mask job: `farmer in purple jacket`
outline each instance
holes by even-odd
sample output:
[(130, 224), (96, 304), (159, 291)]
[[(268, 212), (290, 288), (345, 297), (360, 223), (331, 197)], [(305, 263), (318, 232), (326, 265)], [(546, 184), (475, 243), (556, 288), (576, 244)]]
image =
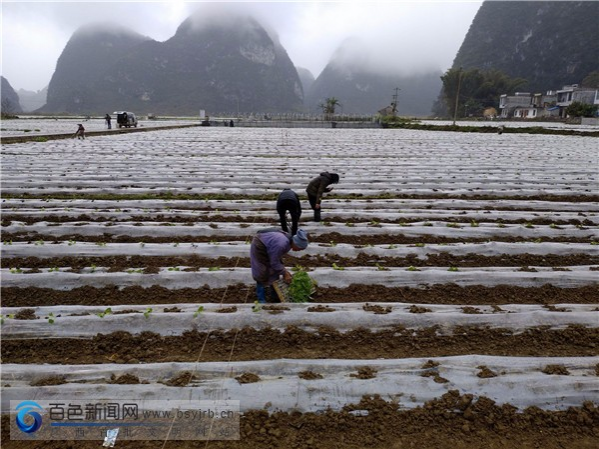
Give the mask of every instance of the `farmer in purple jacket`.
[[(286, 283), (291, 283), (292, 276), (286, 269), (281, 258), (291, 250), (298, 251), (305, 249), (308, 245), (307, 233), (301, 229), (293, 236), (277, 228), (270, 228), (258, 232), (254, 237), (251, 245), (250, 254), (250, 261), (253, 279), (257, 282), (256, 291), (259, 303), (266, 303), (266, 288), (271, 286), (273, 282), (278, 280), (282, 275)], [(276, 293), (271, 290), (271, 298), (277, 298)]]

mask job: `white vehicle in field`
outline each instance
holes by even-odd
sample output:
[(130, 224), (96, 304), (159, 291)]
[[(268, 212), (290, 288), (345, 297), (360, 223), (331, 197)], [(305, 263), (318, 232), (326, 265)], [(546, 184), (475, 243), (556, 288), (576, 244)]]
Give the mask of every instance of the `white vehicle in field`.
[(118, 111), (113, 113), (116, 114), (118, 127), (120, 128), (124, 126), (128, 128), (132, 126), (137, 127), (138, 122), (136, 117), (134, 113), (130, 112), (122, 111)]

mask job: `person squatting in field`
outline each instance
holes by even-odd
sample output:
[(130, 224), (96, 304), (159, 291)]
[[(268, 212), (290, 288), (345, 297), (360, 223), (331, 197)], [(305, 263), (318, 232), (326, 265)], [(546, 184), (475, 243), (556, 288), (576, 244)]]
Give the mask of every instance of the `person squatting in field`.
[(76, 132), (75, 133), (74, 138), (75, 136), (79, 139), (85, 139), (85, 129), (83, 125), (82, 124), (78, 124), (78, 127)]
[(290, 214), (292, 223), (291, 228), (291, 235), (293, 236), (297, 234), (298, 226), (302, 211), (301, 204), (298, 195), (292, 190), (286, 187), (278, 196), (276, 207), (279, 215), (282, 231), (289, 232), (286, 216), (286, 211)]
[(282, 262), (282, 257), (287, 254), (290, 250), (297, 251), (304, 250), (308, 245), (308, 234), (300, 228), (294, 236), (277, 228), (269, 228), (257, 232), (252, 241), (250, 251), (250, 262), (253, 279), (256, 281), (256, 292), (259, 303), (266, 303), (266, 289), (269, 287), (271, 302), (278, 302), (276, 293), (271, 285), (282, 276), (286, 283), (290, 283), (293, 278)]
[(339, 183), (339, 175), (335, 173), (323, 172), (319, 175), (311, 180), (306, 189), (310, 205), (314, 212), (314, 221), (318, 223), (321, 219), (321, 202), (323, 194), (332, 190), (332, 187), (327, 187), (330, 185)]

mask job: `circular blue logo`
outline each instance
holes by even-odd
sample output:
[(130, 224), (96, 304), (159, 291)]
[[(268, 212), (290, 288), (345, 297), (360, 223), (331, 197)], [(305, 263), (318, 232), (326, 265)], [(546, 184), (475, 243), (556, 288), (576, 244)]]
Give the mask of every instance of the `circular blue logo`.
[[(33, 409), (37, 409), (43, 412), (43, 409), (40, 405), (33, 401), (24, 401), (17, 405), (16, 410), (17, 410), (16, 423), (18, 427), (22, 432), (29, 433), (34, 433), (41, 427), (42, 423), (42, 415)], [(26, 417), (33, 418), (33, 422), (29, 424), (26, 423)]]

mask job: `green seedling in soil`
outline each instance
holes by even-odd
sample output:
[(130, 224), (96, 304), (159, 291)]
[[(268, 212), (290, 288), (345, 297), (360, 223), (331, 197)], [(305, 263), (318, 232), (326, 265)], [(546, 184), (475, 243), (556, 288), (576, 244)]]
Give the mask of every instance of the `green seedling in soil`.
[(179, 245), (179, 243), (177, 242), (173, 244), (173, 247), (178, 247)]
[(145, 247), (145, 243), (144, 242), (141, 242), (139, 243), (140, 247), (143, 247), (141, 248)]
[(143, 273), (143, 268), (139, 268), (141, 269), (131, 269), (127, 270), (127, 273), (131, 274), (136, 273)]
[(471, 227), (479, 227), (478, 221), (477, 223), (475, 220), (472, 220), (470, 224)]
[(213, 241), (208, 242), (212, 245), (217, 245), (221, 244), (217, 241), (211, 240)]
[(261, 306), (259, 302), (256, 300), (255, 302), (254, 300), (254, 305), (252, 307), (252, 312), (259, 312), (261, 310)]
[(106, 247), (107, 243), (106, 245), (106, 242), (96, 242), (96, 245), (102, 247)]
[(43, 240), (39, 240), (35, 242), (35, 245), (39, 246), (44, 245), (44, 241)]
[(533, 240), (533, 243), (541, 243), (544, 241), (540, 238)]
[(220, 269), (220, 267), (219, 266), (215, 266), (213, 267), (209, 267), (208, 271), (219, 271)]
[(383, 266), (377, 263), (376, 266), (378, 271), (389, 271), (389, 268)]
[(148, 319), (153, 310), (151, 307), (148, 307), (144, 313), (143, 314), (146, 319)]
[(413, 266), (411, 266), (407, 268), (406, 271), (422, 271), (418, 268)]
[(532, 223), (529, 222), (525, 224), (525, 227), (530, 229), (535, 227), (534, 226)]
[(12, 240), (5, 240), (3, 243), (3, 245), (12, 245)]
[(316, 291), (317, 284), (315, 280), (312, 279), (306, 271), (300, 270), (293, 275), (291, 283), (289, 285), (289, 293), (293, 302), (300, 303), (308, 302)]
[(354, 223), (348, 222), (344, 225), (347, 227), (353, 227), (355, 226)]
[(59, 270), (59, 268), (57, 267), (52, 267), (54, 268), (50, 268), (49, 271), (50, 272), (58, 272)]
[(343, 271), (344, 269), (344, 267), (341, 267), (339, 266), (335, 263), (333, 263), (332, 268), (335, 270)]
[(18, 274), (23, 272), (22, 269), (21, 269), (17, 267), (18, 268), (10, 268), (10, 273), (14, 274)]
[(178, 267), (170, 267), (169, 266), (168, 271), (180, 271), (180, 268)]
[(453, 272), (457, 272), (459, 271), (458, 267), (457, 267), (451, 266), (453, 267), (449, 267), (448, 271)]
[(14, 319), (14, 314), (9, 314), (5, 316), (2, 314), (0, 314), (0, 324), (4, 324), (6, 318), (7, 319)]
[(72, 246), (75, 245), (76, 242), (72, 240), (69, 240), (68, 242), (68, 246)]
[(337, 245), (334, 241), (330, 241), (330, 245), (331, 247), (335, 247)]
[(460, 226), (456, 223), (447, 223), (446, 226), (447, 227), (455, 228), (459, 228)]
[(554, 223), (551, 223), (550, 226), (551, 229), (564, 229), (560, 227)]
[(429, 222), (425, 222), (424, 224), (423, 222), (423, 226), (432, 227), (433, 225), (433, 224)]
[(55, 317), (53, 313), (52, 312), (48, 315), (49, 316), (45, 318), (47, 318), (49, 324), (54, 324), (55, 322)]
[(589, 244), (594, 245), (599, 245), (599, 242), (597, 241), (591, 241), (591, 243)]
[(94, 273), (96, 269), (97, 268), (95, 264), (92, 264), (90, 268), (92, 273)]
[(416, 247), (425, 247), (425, 244), (423, 243), (417, 243), (413, 245)]
[(399, 226), (406, 227), (408, 227), (413, 226), (411, 224), (407, 223), (402, 221), (402, 222), (399, 223)]
[(501, 223), (500, 222), (497, 226), (500, 228), (505, 228), (506, 226), (505, 224)]
[(379, 227), (381, 226), (379, 222), (377, 220), (373, 220), (368, 223), (370, 226)]
[(581, 230), (586, 230), (589, 228), (582, 226), (584, 225), (579, 224), (575, 226), (577, 227), (577, 228)]
[(193, 317), (195, 318), (201, 314), (204, 310), (204, 308), (203, 306), (199, 306), (197, 310), (194, 313)]
[(105, 318), (103, 317), (112, 313), (112, 311), (110, 307), (108, 307), (102, 312), (96, 314), (101, 318)]
[(295, 272), (302, 271), (309, 271), (306, 268), (298, 264), (299, 265), (294, 266), (291, 270)]
[(396, 249), (397, 247), (398, 246), (394, 244), (390, 244), (387, 248), (388, 249)]

